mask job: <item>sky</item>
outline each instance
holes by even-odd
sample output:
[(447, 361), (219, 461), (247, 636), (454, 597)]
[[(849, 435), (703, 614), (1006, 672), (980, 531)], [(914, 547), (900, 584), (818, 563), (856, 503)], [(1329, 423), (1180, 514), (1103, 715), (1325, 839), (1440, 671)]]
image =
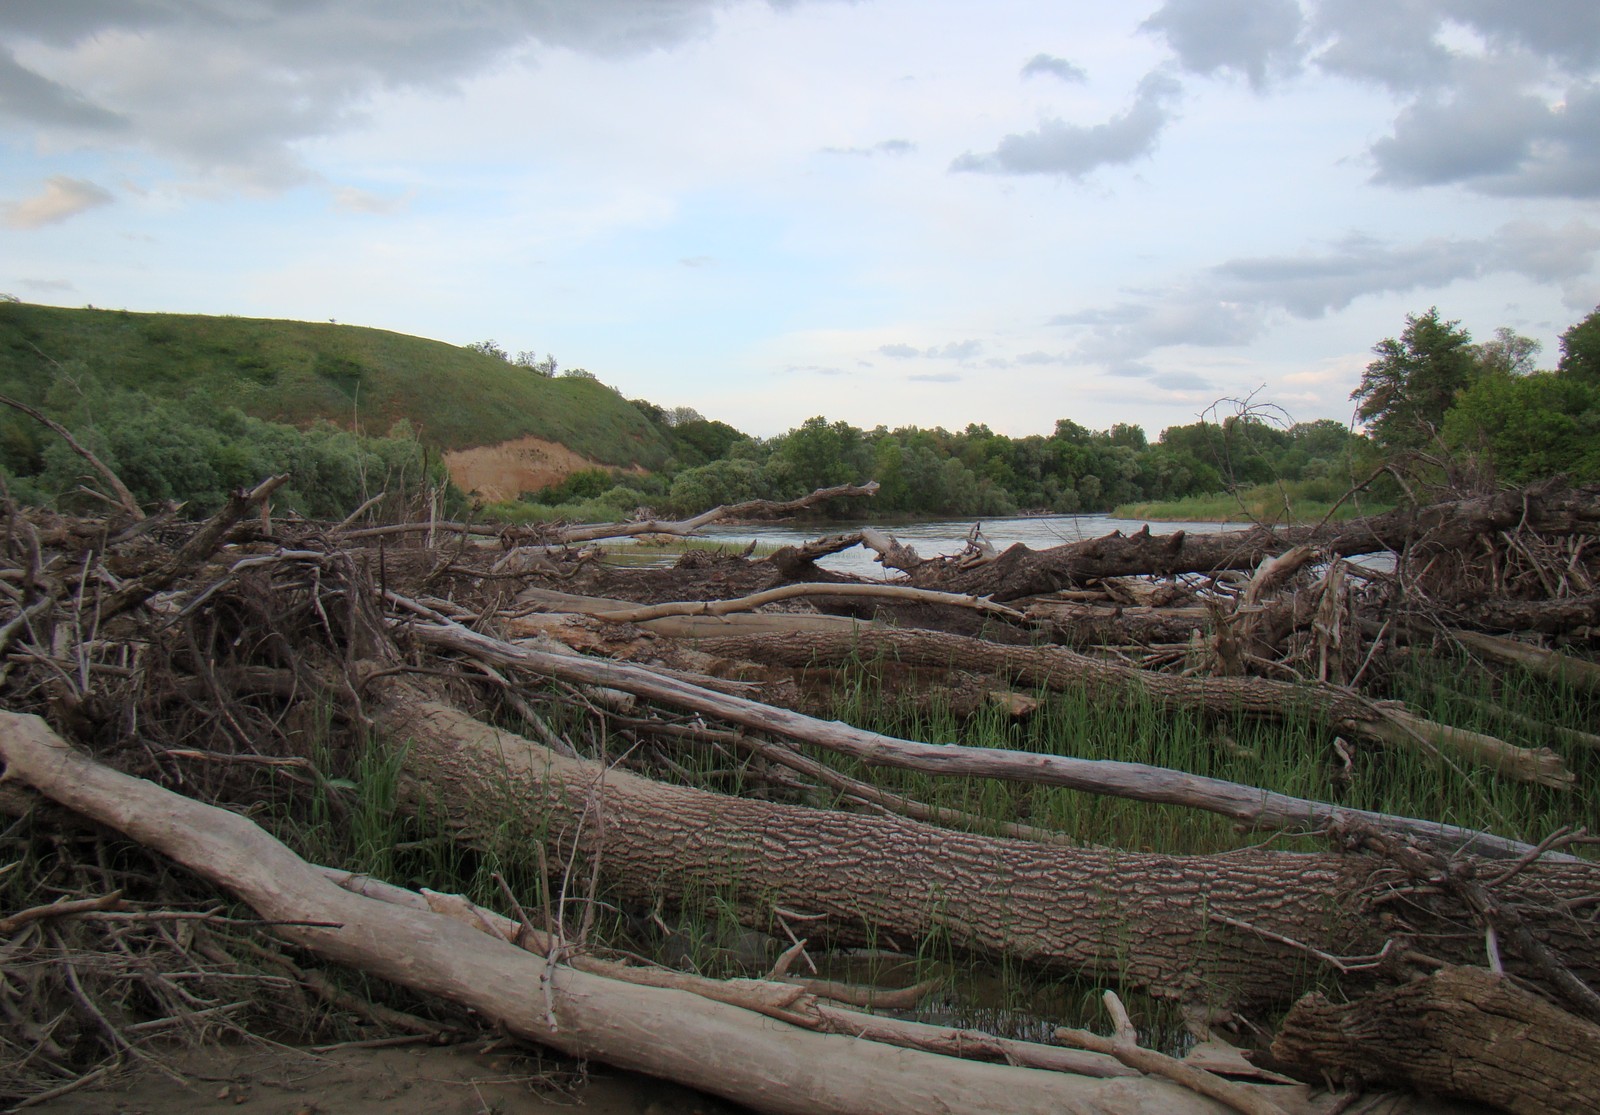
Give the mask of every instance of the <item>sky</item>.
[(1600, 305), (1600, 2), (1584, 0), (305, 0), (5, 0), (0, 5), (0, 291), (37, 303), (358, 323), (461, 344), (488, 339), (588, 370), (629, 397), (692, 409), (765, 437), (820, 414), (864, 427), (985, 425), (1012, 436), (1049, 433), (1061, 417), (1096, 430), (1136, 421), (1151, 434), (1253, 401), (1300, 421), (1352, 418), (1351, 395), (1375, 344), (1433, 305), (1484, 341), (1503, 325), (1542, 342), (1541, 366), (1554, 366), (1559, 333)]

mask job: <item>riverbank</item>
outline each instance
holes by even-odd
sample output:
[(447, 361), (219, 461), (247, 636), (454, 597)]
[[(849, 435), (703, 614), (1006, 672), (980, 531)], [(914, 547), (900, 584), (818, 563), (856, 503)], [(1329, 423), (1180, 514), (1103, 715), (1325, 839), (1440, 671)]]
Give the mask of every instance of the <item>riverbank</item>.
[(1155, 522), (1206, 521), (1230, 524), (1260, 524), (1272, 526), (1311, 525), (1325, 520), (1340, 521), (1381, 513), (1392, 509), (1393, 503), (1372, 500), (1358, 495), (1340, 502), (1295, 497), (1273, 488), (1257, 488), (1238, 493), (1216, 493), (1179, 500), (1123, 504), (1110, 511), (1110, 518), (1142, 520)]

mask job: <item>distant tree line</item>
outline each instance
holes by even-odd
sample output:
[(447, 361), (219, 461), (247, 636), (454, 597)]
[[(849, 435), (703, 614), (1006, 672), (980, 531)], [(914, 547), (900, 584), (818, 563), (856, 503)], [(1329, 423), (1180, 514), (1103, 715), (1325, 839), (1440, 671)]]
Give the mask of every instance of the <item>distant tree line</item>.
[[(1511, 484), (1562, 473), (1576, 481), (1600, 480), (1600, 307), (1562, 334), (1556, 368), (1538, 369), (1539, 344), (1504, 327), (1482, 344), (1435, 309), (1408, 317), (1401, 335), (1380, 341), (1353, 397), (1365, 433), (1330, 420), (1289, 424), (1262, 407), (1165, 429), (1153, 442), (1139, 425), (1120, 423), (1096, 432), (1063, 417), (1049, 434), (1010, 438), (976, 422), (959, 431), (910, 427), (864, 429), (818, 415), (776, 438), (756, 439), (687, 407), (665, 408), (641, 399), (631, 403), (663, 433), (673, 458), (649, 476), (597, 467), (523, 499), (601, 516), (625, 516), (641, 506), (678, 514), (756, 498), (788, 499), (821, 487), (873, 479), (881, 485), (873, 513), (912, 516), (997, 516), (1023, 512), (1101, 512), (1128, 503), (1177, 500), (1277, 483), (1300, 499), (1333, 500), (1382, 463)], [(44, 407), (117, 472), (142, 501), (185, 501), (197, 512), (218, 506), (230, 491), (281, 471), (293, 477), (278, 502), (314, 517), (339, 517), (377, 490), (444, 485), (444, 467), (403, 422), (378, 438), (321, 423), (303, 429), (250, 417), (222, 400), (162, 398), (102, 382), (80, 361), (58, 365)], [(35, 502), (80, 500), (85, 464), (43, 428), (9, 412), (0, 416), (0, 469), (13, 496)], [(467, 346), (545, 377), (558, 373), (556, 358), (523, 351), (513, 358), (492, 340)], [(560, 374), (591, 378), (581, 367)]]
[[(1012, 438), (975, 423), (960, 431), (881, 426), (868, 430), (818, 416), (777, 437), (759, 440), (683, 407), (669, 410), (643, 400), (633, 401), (669, 438), (676, 455), (668, 467), (647, 478), (593, 470), (531, 497), (548, 504), (594, 501), (617, 515), (643, 504), (680, 514), (755, 498), (784, 499), (835, 484), (875, 479), (881, 486), (872, 511), (913, 516), (997, 516), (1027, 511), (1100, 512), (1128, 503), (1180, 500), (1276, 483), (1300, 499), (1331, 501), (1387, 461), (1409, 469), (1468, 470), (1477, 478), (1517, 484), (1560, 473), (1579, 481), (1600, 479), (1600, 309), (1565, 331), (1556, 369), (1537, 370), (1538, 343), (1503, 327), (1482, 344), (1435, 308), (1407, 318), (1401, 336), (1380, 341), (1353, 397), (1364, 431), (1330, 420), (1289, 424), (1268, 408), (1241, 407), (1239, 413), (1168, 428), (1152, 443), (1141, 426), (1120, 423), (1098, 432), (1061, 418), (1051, 434)], [(1377, 495), (1399, 495), (1393, 480), (1379, 476)]]
[(1435, 307), (1425, 313), (1408, 316), (1402, 335), (1379, 342), (1353, 398), (1377, 448), (1391, 459), (1413, 468), (1432, 468), (1475, 475), (1479, 479), (1521, 484), (1560, 473), (1577, 482), (1600, 480), (1600, 307), (1560, 335), (1560, 353), (1555, 370), (1537, 369), (1538, 343), (1502, 327), (1491, 340), (1477, 345), (1459, 322), (1443, 320)]

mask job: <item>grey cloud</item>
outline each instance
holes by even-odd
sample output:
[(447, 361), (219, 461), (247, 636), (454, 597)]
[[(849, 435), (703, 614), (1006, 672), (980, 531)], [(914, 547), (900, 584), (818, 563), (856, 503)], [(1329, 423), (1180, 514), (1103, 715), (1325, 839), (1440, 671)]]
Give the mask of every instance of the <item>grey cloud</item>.
[(1437, 39), (1442, 17), (1437, 0), (1322, 0), (1317, 4), (1310, 24), (1313, 37), (1327, 45), (1314, 61), (1322, 70), (1358, 80), (1376, 82), (1396, 91), (1431, 87), (1447, 77), (1451, 68), (1451, 54)]
[(1106, 374), (1122, 378), (1150, 378), (1156, 375), (1156, 368), (1142, 362), (1127, 360), (1107, 361), (1104, 370)]
[(1259, 90), (1272, 75), (1291, 73), (1298, 68), (1304, 51), (1299, 38), (1305, 23), (1297, 0), (1169, 0), (1141, 26), (1165, 38), (1184, 68), (1203, 75), (1225, 70), (1242, 74)]
[(959, 375), (951, 373), (930, 373), (926, 374), (912, 374), (905, 377), (910, 381), (916, 382), (947, 383), (959, 382), (963, 378)]
[(44, 125), (101, 131), (115, 131), (129, 125), (125, 117), (92, 103), (78, 93), (21, 66), (10, 51), (0, 47), (0, 113), (15, 119)]
[(291, 146), (298, 141), (338, 131), (360, 117), (360, 106), (380, 88), (450, 89), (491, 62), (530, 42), (614, 58), (672, 47), (709, 33), (718, 10), (738, 0), (466, 0), (445, 6), (426, 0), (211, 0), (205, 3), (150, 0), (8, 0), (0, 6), (0, 39), (21, 52), (27, 42), (47, 43), (57, 57), (37, 73), (15, 62), (0, 66), (0, 105), (37, 128), (110, 128), (120, 118), (98, 106), (113, 103), (126, 122), (129, 141), (248, 185), (276, 190), (306, 180), (306, 172)]
[(1478, 30), (1493, 43), (1516, 44), (1559, 61), (1575, 70), (1591, 66), (1600, 61), (1600, 6), (1589, 0), (1540, 0), (1536, 3), (1509, 3), (1504, 0), (1446, 0), (1442, 7), (1449, 16)]
[(982, 342), (975, 339), (968, 339), (957, 342), (950, 342), (939, 349), (928, 349), (926, 355), (944, 359), (966, 360), (975, 357), (983, 348)]
[(931, 346), (923, 350), (904, 343), (884, 344), (876, 350), (883, 355), (899, 359), (918, 358), (951, 359), (961, 361), (968, 360), (976, 356), (983, 349), (983, 343), (975, 338), (954, 342), (949, 342), (942, 346)]
[(7, 227), (29, 230), (64, 221), (87, 210), (110, 204), (115, 200), (110, 192), (91, 182), (58, 174), (48, 179), (42, 191), (37, 195), (5, 205), (4, 223)]
[(1600, 229), (1575, 219), (1558, 229), (1531, 222), (1514, 222), (1501, 228), (1490, 241), (1489, 266), (1515, 272), (1537, 281), (1568, 283), (1581, 279), (1591, 271), (1600, 252)]
[(903, 139), (889, 139), (877, 143), (869, 147), (828, 147), (823, 149), (823, 153), (830, 154), (864, 157), (870, 157), (878, 154), (903, 155), (914, 152), (917, 148), (916, 143)]
[(1168, 289), (1141, 293), (1120, 303), (1055, 315), (1050, 324), (1082, 330), (1073, 357), (1100, 364), (1119, 376), (1154, 374), (1143, 358), (1157, 349), (1178, 345), (1229, 346), (1249, 343), (1266, 329), (1276, 313), (1312, 320), (1344, 308), (1363, 295), (1419, 290), (1436, 291), (1456, 281), (1498, 273), (1516, 273), (1538, 283), (1559, 283), (1570, 306), (1587, 293), (1586, 281), (1600, 257), (1600, 229), (1579, 220), (1558, 228), (1516, 221), (1481, 239), (1437, 238), (1396, 246), (1355, 234), (1320, 252), (1231, 260)]
[(1461, 80), (1448, 96), (1425, 95), (1400, 113), (1391, 135), (1374, 143), (1371, 151), (1377, 166), (1375, 182), (1406, 187), (1459, 183), (1480, 192), (1497, 195), (1600, 197), (1600, 87), (1588, 83), (1570, 88), (1563, 104), (1554, 107), (1531, 91), (1518, 91), (1500, 67), (1480, 66)]
[[(1521, 4), (1502, 0), (1321, 0), (1315, 6), (1310, 36), (1321, 48), (1315, 62), (1326, 72), (1378, 84), (1408, 97), (1388, 136), (1371, 145), (1376, 182), (1401, 187), (1456, 185), (1489, 196), (1600, 197), (1600, 37), (1600, 7), (1591, 0), (1551, 0)], [(1445, 30), (1453, 25), (1480, 35), (1482, 50), (1455, 50), (1446, 44)], [(1551, 89), (1565, 89), (1565, 97), (1552, 103)]]
[(1050, 353), (1040, 350), (1036, 350), (1016, 356), (1014, 360), (1015, 364), (1031, 365), (1063, 364), (1069, 362), (1066, 353)]
[(1152, 384), (1167, 390), (1190, 391), (1206, 391), (1214, 389), (1211, 381), (1195, 373), (1190, 372), (1168, 371), (1156, 374), (1151, 377)]
[(1182, 90), (1173, 78), (1154, 72), (1142, 80), (1130, 109), (1103, 124), (1085, 126), (1047, 119), (1033, 132), (1006, 135), (993, 152), (981, 155), (966, 153), (954, 160), (950, 170), (1005, 174), (1053, 174), (1081, 178), (1100, 166), (1125, 164), (1150, 155), (1170, 118), (1169, 105)]
[(1351, 236), (1340, 242), (1333, 251), (1315, 255), (1249, 258), (1227, 262), (1210, 271), (1227, 294), (1257, 304), (1275, 305), (1300, 318), (1320, 318), (1330, 311), (1343, 309), (1360, 295), (1442, 286), (1459, 279), (1474, 277), (1481, 271), (1485, 250), (1483, 242), (1437, 238), (1396, 249), (1362, 236)]
[(1065, 81), (1079, 83), (1086, 81), (1088, 76), (1084, 69), (1065, 59), (1039, 52), (1021, 68), (1020, 74), (1024, 77), (1043, 75), (1053, 76)]

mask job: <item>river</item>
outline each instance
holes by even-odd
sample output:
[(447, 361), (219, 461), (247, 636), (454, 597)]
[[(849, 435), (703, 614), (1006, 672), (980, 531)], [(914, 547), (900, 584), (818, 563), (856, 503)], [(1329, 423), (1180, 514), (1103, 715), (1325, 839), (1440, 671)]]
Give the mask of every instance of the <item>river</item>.
[[(899, 523), (888, 527), (870, 520), (764, 524), (711, 525), (702, 534), (722, 542), (743, 545), (753, 540), (762, 545), (783, 546), (875, 526), (914, 547), (921, 557), (960, 553), (975, 519)], [(1034, 549), (1043, 549), (1119, 531), (1130, 534), (1144, 527), (1142, 521), (1111, 518), (1099, 515), (1017, 517), (980, 520), (983, 535), (998, 552), (1019, 541)], [(872, 552), (858, 546), (820, 560), (818, 564), (834, 571), (865, 577), (881, 577), (885, 573)], [(1197, 533), (1246, 529), (1250, 523), (1182, 522), (1151, 523), (1151, 531), (1159, 535), (1179, 531)]]

